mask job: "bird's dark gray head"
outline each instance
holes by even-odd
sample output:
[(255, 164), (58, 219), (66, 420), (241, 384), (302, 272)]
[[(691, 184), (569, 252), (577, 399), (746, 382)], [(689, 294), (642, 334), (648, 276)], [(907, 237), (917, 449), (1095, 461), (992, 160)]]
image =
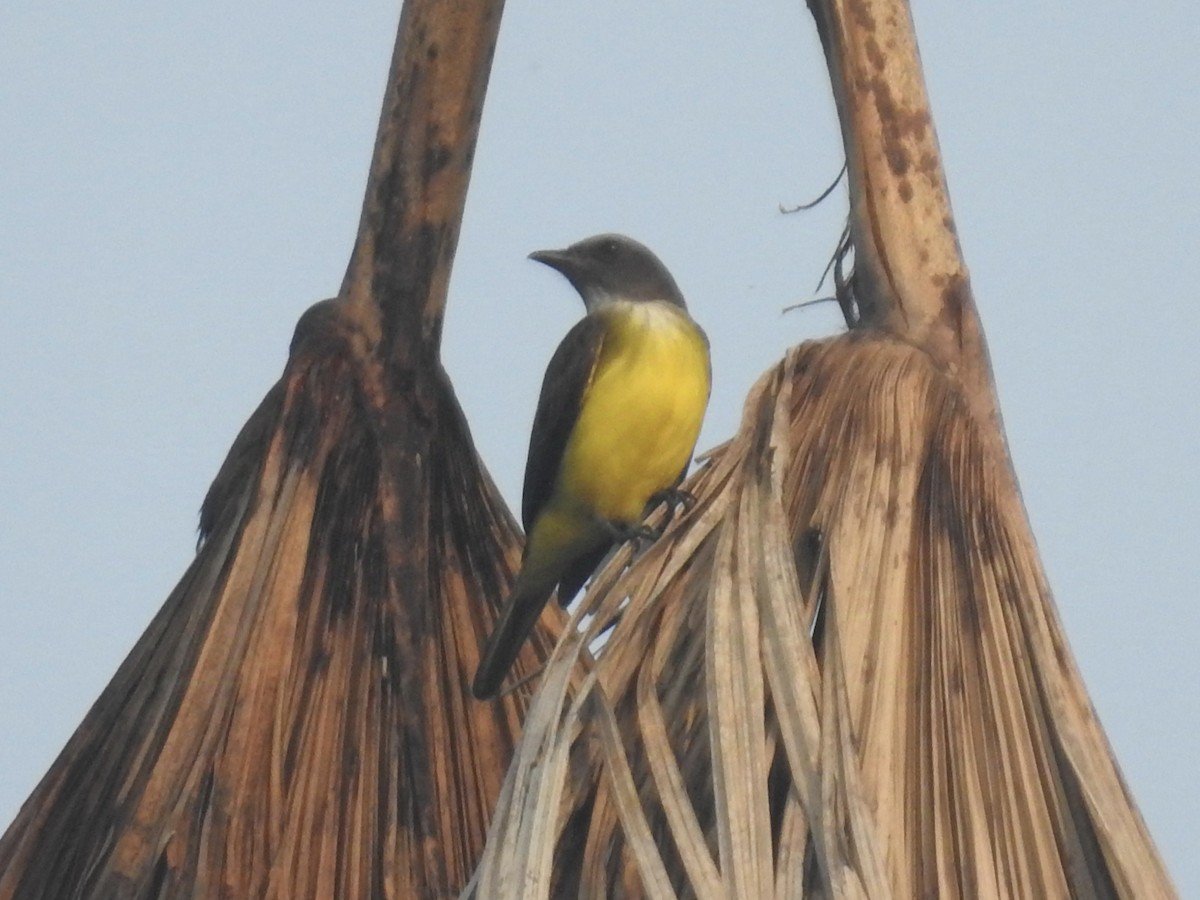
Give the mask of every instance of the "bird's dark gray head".
[(556, 269), (565, 276), (580, 294), (589, 312), (612, 300), (645, 301), (662, 300), (686, 309), (684, 299), (672, 276), (660, 260), (644, 245), (626, 236), (618, 234), (602, 234), (582, 240), (563, 250), (547, 250), (530, 253), (530, 258)]

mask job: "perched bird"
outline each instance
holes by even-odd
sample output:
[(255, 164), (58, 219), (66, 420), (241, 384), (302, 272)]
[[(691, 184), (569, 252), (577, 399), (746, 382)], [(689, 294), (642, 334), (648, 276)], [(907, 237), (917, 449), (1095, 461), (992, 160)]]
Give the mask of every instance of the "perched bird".
[(647, 247), (623, 235), (605, 234), (585, 239), (563, 250), (535, 252), (529, 257), (561, 272), (582, 297), (587, 313), (561, 341), (546, 371), (533, 425), (524, 483), (522, 518), (527, 537), (521, 568), (476, 672), (472, 691), (480, 699), (494, 696), (556, 586), (564, 605), (577, 592), (615, 542), (637, 535), (648, 504), (678, 486), (690, 461), (708, 401), (711, 376), (708, 338), (687, 312), (685, 301), (669, 271)]

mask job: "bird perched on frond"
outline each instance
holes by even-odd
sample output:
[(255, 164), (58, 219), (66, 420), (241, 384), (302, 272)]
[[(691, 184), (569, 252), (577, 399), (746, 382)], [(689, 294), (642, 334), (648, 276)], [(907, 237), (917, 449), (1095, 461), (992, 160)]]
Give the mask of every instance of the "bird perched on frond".
[(644, 534), (641, 522), (651, 501), (669, 497), (684, 476), (697, 440), (710, 393), (711, 373), (708, 338), (689, 314), (683, 297), (669, 271), (647, 247), (623, 235), (605, 234), (585, 239), (563, 250), (537, 251), (529, 257), (561, 272), (582, 297), (587, 312), (559, 344), (546, 372), (533, 424), (525, 476), (522, 515), (527, 540), (520, 571), (486, 647), (471, 690), (478, 699), (494, 696), (555, 588), (564, 604), (578, 591), (615, 542)]

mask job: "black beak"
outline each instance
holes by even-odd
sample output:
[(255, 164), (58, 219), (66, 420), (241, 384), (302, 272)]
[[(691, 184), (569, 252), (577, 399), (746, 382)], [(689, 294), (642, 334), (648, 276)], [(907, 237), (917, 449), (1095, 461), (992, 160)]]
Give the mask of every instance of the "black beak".
[(528, 258), (548, 266), (560, 272), (569, 279), (579, 270), (578, 260), (567, 250), (539, 250), (530, 254)]

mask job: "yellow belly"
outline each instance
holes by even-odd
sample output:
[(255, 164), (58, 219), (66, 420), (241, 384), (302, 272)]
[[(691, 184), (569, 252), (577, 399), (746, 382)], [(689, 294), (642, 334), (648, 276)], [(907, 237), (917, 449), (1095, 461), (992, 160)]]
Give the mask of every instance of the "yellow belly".
[(571, 505), (610, 522), (630, 524), (639, 521), (651, 495), (672, 485), (693, 453), (709, 397), (709, 363), (707, 343), (697, 326), (675, 307), (659, 303), (626, 305), (599, 313), (611, 316), (609, 332), (560, 469), (560, 496)]

